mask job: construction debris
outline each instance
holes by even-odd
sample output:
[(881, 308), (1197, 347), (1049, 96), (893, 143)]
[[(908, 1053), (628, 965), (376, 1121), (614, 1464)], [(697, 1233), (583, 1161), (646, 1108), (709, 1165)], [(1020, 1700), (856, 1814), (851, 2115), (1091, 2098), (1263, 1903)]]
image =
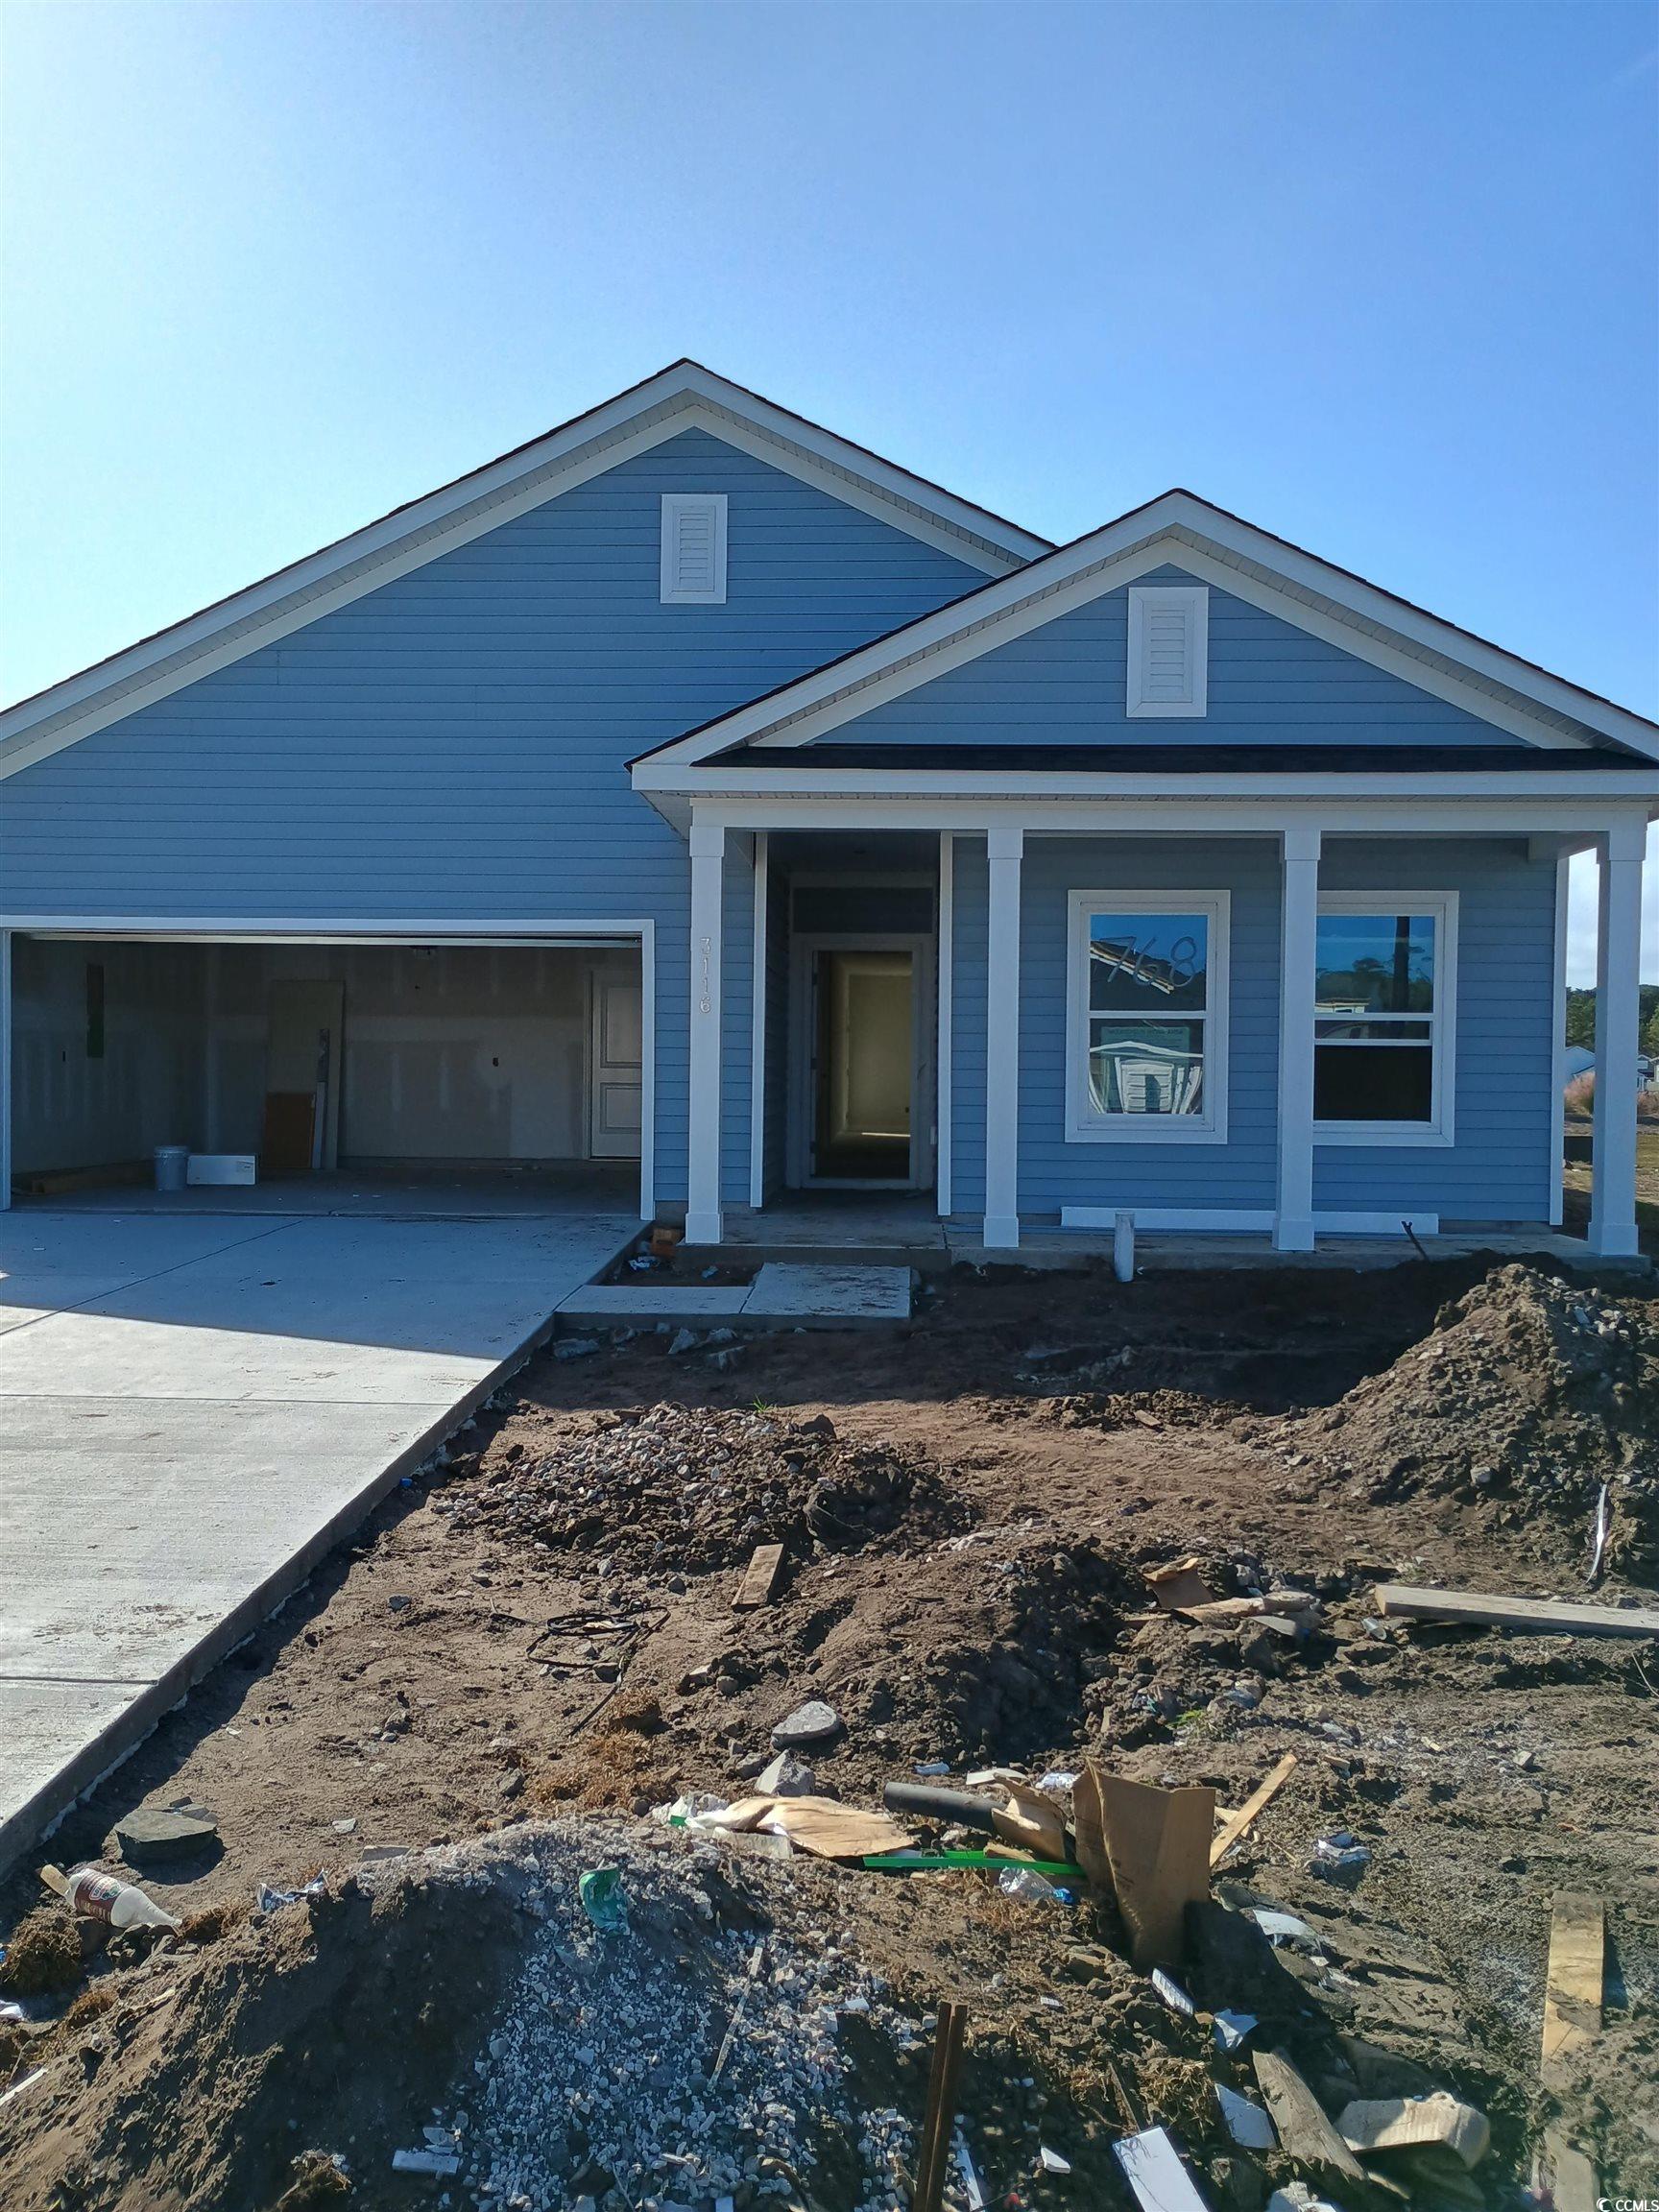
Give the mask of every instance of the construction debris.
[[(1126, 2201), (1163, 2211), (1279, 2204), (1508, 2201), (1535, 2155), (1562, 2212), (1597, 2161), (1619, 2181), (1644, 2147), (1612, 2082), (1646, 2052), (1622, 2007), (1599, 2024), (1601, 1898), (1559, 1900), (1548, 1994), (1534, 1911), (1540, 1868), (1570, 1863), (1619, 1911), (1644, 1804), (1632, 1744), (1652, 1689), (1641, 1648), (1413, 1633), (1371, 1594), (1451, 1580), (1571, 1589), (1583, 1570), (1585, 1521), (1527, 1524), (1527, 1565), (1465, 1539), (1472, 1509), (1442, 1489), (1390, 1526), (1366, 1493), (1373, 1444), (1241, 1407), (1243, 1364), (1209, 1369), (1238, 1395), (1174, 1387), (1179, 1326), (1150, 1277), (1110, 1355), (1123, 1431), (1070, 1440), (1039, 1404), (1002, 1398), (987, 1334), (930, 1398), (925, 1341), (836, 1356), (829, 1418), (636, 1403), (655, 1387), (718, 1394), (707, 1361), (666, 1360), (669, 1334), (531, 1379), (306, 1618), (273, 1627), (228, 1722), (167, 1768), (159, 1737), (133, 1775), (186, 1818), (206, 1792), (225, 1819), (165, 1893), (186, 1921), (158, 2018), (149, 1948), (55, 1910), (65, 1980), (0, 2015), (0, 2090), (74, 2055), (6, 2111), (6, 2157), (22, 2157), (21, 2208), (76, 2197), (92, 2212), (166, 2194), (156, 2144), (209, 2201), (310, 2204), (346, 2191), (449, 2200), (455, 2211), (660, 2212), (903, 2212), (918, 2181), (927, 2058), (960, 1992), (986, 1993), (945, 2111), (940, 2212)], [(1363, 1333), (1375, 1289), (1332, 1273), (1305, 1363), (1275, 1373), (1296, 1404), (1398, 1358)], [(1647, 1495), (1607, 1473), (1606, 1613), (1626, 1623), (1629, 1544)], [(744, 1385), (808, 1410), (816, 1343), (752, 1347)], [(127, 1831), (117, 1785), (65, 1831), (65, 1852)], [(1503, 2038), (1481, 2004), (1482, 1947), (1505, 1931)], [(1515, 2009), (1545, 2021), (1544, 2089), (1511, 2052)], [(1209, 1309), (1212, 1336), (1256, 1323), (1267, 1289)], [(1352, 1453), (1354, 1512), (1331, 1511), (1331, 1468)], [(956, 1463), (925, 1455), (947, 1400)], [(1503, 1472), (1475, 1488), (1480, 1514), (1506, 1495)], [(1127, 1388), (1122, 1351), (1148, 1362), (1147, 1390)], [(1436, 1359), (1393, 1377), (1426, 1396)], [(1195, 1514), (1198, 1480), (1215, 1479), (1222, 1507)], [(1566, 1938), (1595, 1936), (1595, 1977)]]
[(1187, 2171), (1167, 2132), (1159, 2126), (1120, 2140), (1113, 2148), (1124, 2177), (1143, 2212), (1208, 2212), (1204, 2200)]
[(1519, 1632), (1551, 1635), (1570, 1634), (1635, 1638), (1659, 1638), (1659, 1609), (1635, 1607), (1616, 1608), (1555, 1600), (1542, 1600), (1383, 1584), (1375, 1593), (1382, 1613), (1431, 1622), (1489, 1625)]
[(1072, 1796), (1079, 1860), (1097, 1886), (1110, 1887), (1128, 1934), (1132, 1963), (1145, 1970), (1156, 1964), (1179, 1964), (1184, 1949), (1183, 1916), (1189, 1904), (1209, 1897), (1209, 1850), (1214, 1824), (1215, 1792), (1204, 1787), (1166, 1791), (1104, 1772), (1096, 1762), (1089, 1761)]
[(757, 1546), (733, 1602), (734, 1610), (751, 1610), (765, 1605), (772, 1599), (781, 1576), (784, 1558), (784, 1547), (777, 1542)]
[(1225, 1818), (1211, 1846), (1210, 1865), (1213, 1872), (1254, 1822), (1296, 1767), (1296, 1754), (1287, 1752), (1279, 1762), (1266, 1778), (1237, 1811)]
[(1286, 2155), (1297, 2165), (1361, 2184), (1366, 2177), (1354, 2155), (1300, 2073), (1283, 2053), (1257, 2051), (1253, 2058), (1255, 2075)]
[(1600, 2032), (1604, 1978), (1604, 1912), (1600, 1899), (1563, 1891), (1553, 1901), (1543, 2020), (1540, 2070), (1547, 2086), (1560, 2080), (1578, 2052)]
[(1478, 2165), (1490, 2148), (1490, 2126), (1482, 2113), (1443, 2091), (1419, 2097), (1353, 2102), (1344, 2107), (1336, 2121), (1337, 2131), (1354, 2152), (1374, 2152), (1434, 2146), (1454, 2153), (1467, 2169)]

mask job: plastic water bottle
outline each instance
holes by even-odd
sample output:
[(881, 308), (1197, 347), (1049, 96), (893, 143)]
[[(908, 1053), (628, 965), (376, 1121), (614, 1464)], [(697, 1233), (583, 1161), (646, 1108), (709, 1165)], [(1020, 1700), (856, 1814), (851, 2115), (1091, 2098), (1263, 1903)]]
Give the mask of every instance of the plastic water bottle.
[(65, 1898), (72, 1911), (85, 1917), (107, 1921), (117, 1931), (140, 1926), (177, 1933), (182, 1924), (142, 1890), (89, 1865), (68, 1875)]

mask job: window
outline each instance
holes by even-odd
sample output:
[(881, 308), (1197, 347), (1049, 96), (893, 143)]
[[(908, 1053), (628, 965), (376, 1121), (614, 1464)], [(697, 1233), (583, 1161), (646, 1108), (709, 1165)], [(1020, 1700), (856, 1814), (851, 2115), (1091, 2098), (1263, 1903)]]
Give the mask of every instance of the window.
[(1070, 1015), (1068, 1029), (1068, 1137), (1074, 1141), (1220, 1142), (1225, 1139), (1227, 976), (1229, 901), (1226, 892), (1141, 893), (1073, 892), (1070, 902)]
[(1316, 944), (1314, 1111), (1316, 1132), (1323, 1141), (1446, 1144), (1452, 1138), (1451, 1042), (1455, 944), (1455, 900), (1453, 894), (1361, 895), (1321, 899)]
[(661, 496), (661, 600), (666, 604), (725, 604), (726, 597), (727, 553), (727, 498), (726, 494), (682, 493)]
[(1131, 718), (1169, 717), (1201, 718), (1207, 713), (1208, 589), (1185, 586), (1130, 588), (1128, 594), (1128, 637), (1126, 714)]

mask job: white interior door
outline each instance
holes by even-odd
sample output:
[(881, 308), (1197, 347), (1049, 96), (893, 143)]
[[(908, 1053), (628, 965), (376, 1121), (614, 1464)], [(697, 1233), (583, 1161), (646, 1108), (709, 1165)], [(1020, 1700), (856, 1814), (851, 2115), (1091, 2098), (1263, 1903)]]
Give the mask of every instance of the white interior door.
[(639, 976), (597, 969), (593, 972), (589, 1098), (589, 1155), (596, 1158), (639, 1158), (642, 1125), (642, 998)]

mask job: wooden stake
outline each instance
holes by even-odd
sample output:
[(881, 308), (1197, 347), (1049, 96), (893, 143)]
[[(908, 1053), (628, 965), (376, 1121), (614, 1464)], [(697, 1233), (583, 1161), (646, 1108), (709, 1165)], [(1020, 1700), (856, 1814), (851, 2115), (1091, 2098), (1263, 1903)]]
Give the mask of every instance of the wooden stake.
[(954, 2111), (962, 2060), (967, 2016), (967, 2006), (950, 2002), (940, 2005), (926, 2109), (921, 2135), (917, 2183), (912, 2201), (913, 2212), (940, 2212), (954, 2127)]
[(1228, 1816), (1211, 1846), (1209, 1863), (1213, 1871), (1253, 1822), (1286, 1779), (1298, 1762), (1294, 1753), (1287, 1753), (1239, 1809)]

